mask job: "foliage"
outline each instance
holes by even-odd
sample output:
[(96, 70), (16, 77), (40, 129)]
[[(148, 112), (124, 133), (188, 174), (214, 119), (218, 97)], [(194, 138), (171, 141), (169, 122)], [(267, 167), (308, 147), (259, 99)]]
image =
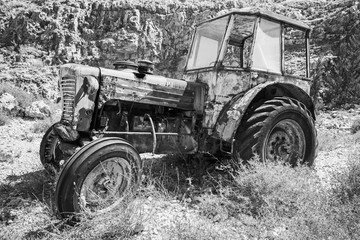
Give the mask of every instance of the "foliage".
[(31, 94), (18, 87), (13, 84), (6, 82), (2, 82), (0, 86), (0, 95), (5, 92), (10, 94), (15, 97), (20, 107), (25, 108), (31, 105), (32, 102), (36, 100), (36, 98)]
[(346, 104), (356, 104), (360, 103), (360, 87), (359, 83), (360, 79), (360, 39), (359, 22), (348, 31), (349, 32), (344, 33), (340, 41), (336, 44), (334, 44), (333, 51), (333, 56), (329, 55), (319, 59), (314, 72), (314, 77), (313, 96), (320, 96), (326, 105), (330, 107), (340, 107)]

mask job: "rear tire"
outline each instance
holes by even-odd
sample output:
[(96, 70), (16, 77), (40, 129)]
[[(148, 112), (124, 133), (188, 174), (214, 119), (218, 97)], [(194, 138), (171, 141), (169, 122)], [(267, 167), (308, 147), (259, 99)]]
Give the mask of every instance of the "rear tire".
[(306, 164), (310, 166), (313, 165), (316, 154), (317, 143), (316, 132), (313, 119), (309, 111), (304, 104), (294, 99), (285, 97), (277, 97), (267, 101), (245, 116), (244, 120), (236, 133), (235, 138), (233, 154), (235, 159), (247, 161), (257, 153), (261, 161), (284, 161), (295, 167), (296, 163)]
[(76, 213), (84, 211), (93, 214), (108, 212), (121, 203), (124, 197), (136, 189), (140, 183), (142, 171), (142, 161), (137, 151), (128, 143), (121, 139), (114, 137), (102, 138), (92, 142), (85, 146), (77, 152), (66, 162), (57, 182), (55, 195), (57, 208), (62, 217), (69, 217)]

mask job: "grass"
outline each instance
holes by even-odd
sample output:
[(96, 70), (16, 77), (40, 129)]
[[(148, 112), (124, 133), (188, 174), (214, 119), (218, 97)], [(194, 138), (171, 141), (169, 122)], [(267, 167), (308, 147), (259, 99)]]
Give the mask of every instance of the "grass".
[(45, 120), (40, 120), (35, 122), (32, 127), (31, 131), (34, 133), (45, 133), (47, 130), (48, 129), (53, 125), (53, 121), (50, 119), (43, 119)]
[[(16, 191), (15, 198), (30, 193), (30, 184), (35, 194), (35, 204), (42, 212), (40, 222), (46, 218), (49, 222), (22, 233), (24, 235), (8, 235), (8, 237), (23, 237), (31, 239), (135, 239), (139, 236), (160, 237), (164, 239), (243, 239), (247, 238), (264, 239), (358, 239), (360, 235), (360, 197), (360, 165), (355, 161), (360, 155), (360, 151), (351, 154), (347, 171), (332, 173), (332, 188), (324, 188), (315, 171), (303, 166), (294, 168), (278, 163), (261, 163), (255, 160), (246, 166), (236, 166), (230, 161), (204, 160), (202, 168), (198, 161), (172, 155), (153, 160), (146, 160), (142, 186), (134, 197), (110, 213), (93, 216), (83, 215), (80, 223), (73, 228), (56, 219), (53, 209), (52, 191), (53, 185), (43, 173), (36, 173), (39, 177), (23, 176), (16, 186), (2, 186), (0, 193)], [(19, 221), (21, 217), (12, 215), (12, 211), (8, 211), (12, 222), (4, 228), (8, 229)], [(41, 186), (46, 188), (44, 192), (40, 190)], [(41, 184), (44, 180), (46, 185)]]
[(0, 149), (0, 163), (2, 162), (13, 163), (14, 157), (12, 154), (5, 150)]
[[(159, 239), (298, 239), (360, 239), (360, 165), (358, 161), (360, 154), (357, 145), (347, 150), (350, 154), (346, 168), (337, 168), (330, 176), (330, 184), (325, 186), (315, 170), (301, 166), (294, 168), (278, 163), (260, 163), (255, 159), (245, 166), (235, 164), (230, 160), (214, 158), (210, 156), (186, 157), (179, 155), (170, 155), (154, 157), (142, 156), (145, 165), (140, 189), (129, 200), (110, 213), (94, 216), (82, 215), (82, 221), (72, 228), (57, 218), (54, 200), (55, 182), (43, 171), (33, 172), (18, 176), (7, 176), (6, 183), (0, 184), (0, 224), (4, 239)], [(357, 134), (333, 131), (320, 132), (319, 140), (322, 151), (338, 150), (339, 143), (356, 144)], [(48, 123), (44, 121), (30, 131), (41, 132)]]

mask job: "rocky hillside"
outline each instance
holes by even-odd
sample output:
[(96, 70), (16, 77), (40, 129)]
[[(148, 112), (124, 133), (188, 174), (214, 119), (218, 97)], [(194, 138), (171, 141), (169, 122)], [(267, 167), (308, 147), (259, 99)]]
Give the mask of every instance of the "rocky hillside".
[[(306, 22), (313, 27), (312, 36), (312, 46), (314, 60), (319, 53), (330, 51), (343, 36), (352, 31), (359, 23), (360, 4), (356, 1), (310, 0), (208, 0), (201, 1), (189, 0), (136, 0), (132, 1), (124, 0), (104, 0), (100, 1), (88, 0), (77, 1), (73, 0), (56, 1), (52, 0), (30, 0), (24, 1), (0, 0), (0, 81), (13, 81), (22, 87), (31, 84), (35, 85), (29, 90), (48, 98), (55, 98), (56, 92), (56, 71), (48, 66), (57, 65), (68, 62), (75, 62), (98, 66), (104, 66), (111, 67), (114, 60), (125, 60), (148, 59), (154, 61), (158, 72), (167, 76), (180, 77), (184, 61), (194, 26), (198, 22), (223, 13), (231, 9), (252, 6), (256, 6), (269, 10)], [(19, 68), (31, 68), (31, 71), (19, 72)]]

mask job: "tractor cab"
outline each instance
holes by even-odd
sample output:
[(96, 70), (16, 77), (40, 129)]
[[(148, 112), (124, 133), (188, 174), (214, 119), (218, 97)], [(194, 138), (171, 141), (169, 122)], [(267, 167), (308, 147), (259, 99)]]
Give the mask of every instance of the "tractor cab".
[[(186, 73), (202, 71), (209, 71), (213, 69), (238, 70), (251, 70), (267, 72), (284, 75), (292, 75), (309, 78), (309, 36), (310, 28), (304, 23), (270, 12), (257, 9), (242, 9), (233, 11), (221, 16), (199, 24), (194, 35), (186, 67)], [(289, 59), (296, 57), (296, 61), (289, 61)]]

